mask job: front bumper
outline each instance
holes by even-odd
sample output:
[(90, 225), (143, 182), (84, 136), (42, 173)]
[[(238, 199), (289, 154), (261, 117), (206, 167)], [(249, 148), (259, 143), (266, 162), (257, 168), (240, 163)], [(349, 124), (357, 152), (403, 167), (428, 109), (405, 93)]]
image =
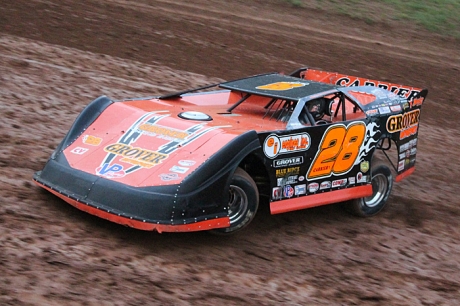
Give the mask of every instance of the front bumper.
[(142, 230), (155, 230), (159, 232), (196, 231), (231, 226), (225, 205), (215, 200), (205, 203), (203, 193), (207, 190), (198, 190), (184, 194), (179, 193), (180, 185), (173, 185), (153, 187), (134, 187), (123, 184), (101, 177), (71, 168), (63, 156), (59, 155), (58, 159), (50, 159), (43, 170), (35, 173), (33, 179), (40, 186), (58, 196), (75, 207), (81, 210), (116, 223)]

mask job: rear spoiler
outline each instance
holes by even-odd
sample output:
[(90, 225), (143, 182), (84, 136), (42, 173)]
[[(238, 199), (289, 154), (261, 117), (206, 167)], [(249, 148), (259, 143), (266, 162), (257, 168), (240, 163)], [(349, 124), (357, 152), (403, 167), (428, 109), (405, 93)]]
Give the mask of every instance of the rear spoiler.
[(296, 77), (308, 80), (347, 87), (358, 86), (376, 86), (390, 91), (400, 96), (405, 98), (410, 102), (414, 102), (415, 105), (422, 104), (427, 95), (428, 91), (427, 89), (418, 88), (389, 82), (369, 79), (353, 76), (338, 73), (312, 69), (305, 67), (297, 70), (291, 73), (290, 76)]

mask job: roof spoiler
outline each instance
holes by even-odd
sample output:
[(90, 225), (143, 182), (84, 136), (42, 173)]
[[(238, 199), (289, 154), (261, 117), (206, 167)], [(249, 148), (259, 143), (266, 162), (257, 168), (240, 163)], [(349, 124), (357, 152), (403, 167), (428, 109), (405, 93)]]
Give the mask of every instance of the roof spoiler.
[(416, 99), (423, 99), (427, 96), (428, 90), (385, 81), (371, 79), (332, 72), (317, 69), (313, 69), (306, 67), (302, 67), (292, 72), (290, 76), (323, 83), (332, 84), (338, 86), (348, 87), (361, 86), (372, 86), (382, 88), (390, 91), (400, 96), (405, 98), (410, 102)]

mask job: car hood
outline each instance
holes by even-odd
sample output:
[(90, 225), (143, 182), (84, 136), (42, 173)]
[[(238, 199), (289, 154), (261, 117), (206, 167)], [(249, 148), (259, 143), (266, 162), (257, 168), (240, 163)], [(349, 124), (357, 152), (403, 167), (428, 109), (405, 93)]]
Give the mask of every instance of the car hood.
[(182, 181), (221, 148), (242, 133), (235, 129), (227, 122), (208, 121), (201, 113), (190, 112), (185, 114), (186, 119), (180, 117), (185, 113), (178, 110), (170, 110), (166, 107), (158, 110), (146, 110), (124, 103), (113, 103), (105, 109), (100, 116), (63, 151), (65, 156), (71, 167), (79, 170), (132, 186), (139, 187), (156, 186), (178, 184)]

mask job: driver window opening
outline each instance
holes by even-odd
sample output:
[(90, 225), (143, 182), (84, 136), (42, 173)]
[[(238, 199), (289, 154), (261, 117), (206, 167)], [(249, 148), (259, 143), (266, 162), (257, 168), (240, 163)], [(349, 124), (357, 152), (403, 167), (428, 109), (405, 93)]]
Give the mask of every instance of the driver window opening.
[(266, 111), (263, 117), (271, 120), (279, 121), (284, 122), (288, 122), (295, 108), (297, 101), (286, 100), (278, 99), (273, 99), (264, 107)]
[(299, 120), (303, 125), (310, 125), (314, 121), (315, 125), (328, 124), (333, 122), (333, 105), (339, 100), (333, 96), (331, 97), (325, 97), (317, 98), (307, 102), (304, 107), (300, 115)]
[(360, 108), (345, 97), (336, 94), (314, 99), (307, 102), (304, 107), (300, 115), (299, 120), (303, 125), (310, 125), (312, 121), (317, 125), (326, 124), (350, 120), (362, 119), (367, 118), (365, 114)]

